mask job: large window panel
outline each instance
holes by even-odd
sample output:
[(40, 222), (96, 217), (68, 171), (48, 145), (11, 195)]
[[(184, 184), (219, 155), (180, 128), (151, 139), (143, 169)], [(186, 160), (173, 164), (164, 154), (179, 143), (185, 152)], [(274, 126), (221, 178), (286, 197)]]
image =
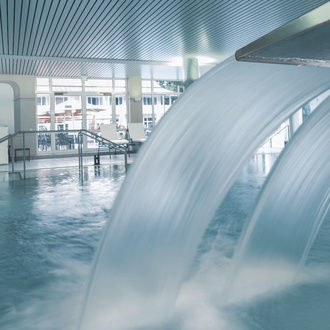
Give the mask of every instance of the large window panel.
[(112, 80), (100, 79), (88, 79), (85, 83), (85, 91), (88, 92), (96, 92), (111, 93), (113, 90)]
[[(111, 101), (111, 96), (86, 96), (86, 110), (87, 130), (88, 130), (96, 134), (100, 133), (100, 126), (103, 124), (108, 124), (112, 123), (111, 114), (112, 116)], [(98, 145), (94, 139), (88, 139), (87, 144), (88, 148), (96, 148)]]
[(116, 125), (119, 130), (123, 131), (126, 129), (127, 125), (127, 112), (126, 99), (126, 95), (124, 94), (116, 94), (115, 99), (116, 122)]
[(117, 79), (115, 80), (114, 93), (117, 94), (122, 94), (126, 93), (126, 80), (124, 79)]
[[(77, 150), (77, 134), (66, 130), (79, 130), (83, 127), (98, 135), (101, 124), (116, 123), (119, 136), (124, 136), (128, 121), (127, 104), (127, 79), (101, 79), (41, 78), (37, 77), (36, 82), (36, 92), (37, 124), (38, 130), (46, 131), (53, 130), (60, 131), (56, 133), (40, 133), (38, 137), (38, 151), (59, 152), (67, 150)], [(175, 101), (183, 90), (183, 84), (179, 81), (151, 80), (142, 80), (142, 100), (143, 122), (147, 136)], [(84, 139), (84, 149), (98, 147), (92, 139)]]
[(82, 80), (80, 79), (65, 79), (53, 78), (52, 81), (52, 90), (55, 92), (81, 92), (82, 90)]
[(51, 129), (51, 124), (50, 103), (50, 99), (49, 94), (36, 94), (37, 114), (37, 130), (43, 131), (46, 133), (40, 133), (37, 135), (37, 139), (38, 151), (42, 152), (46, 152), (51, 150), (51, 134), (46, 132)]
[(156, 125), (171, 106), (173, 104), (174, 104), (178, 97), (183, 91), (183, 84), (181, 81), (147, 80), (142, 80), (142, 97), (143, 119), (144, 126), (147, 134), (151, 129), (152, 131), (154, 125)]
[[(59, 131), (72, 130), (78, 130), (82, 128), (82, 117), (81, 96), (55, 96), (55, 129)], [(78, 148), (78, 133), (65, 132), (55, 133), (55, 146), (56, 150), (72, 150)]]
[(143, 94), (142, 99), (142, 104), (143, 120), (144, 128), (147, 129), (152, 130), (153, 128), (153, 115), (152, 96), (153, 98), (152, 94)]
[(49, 78), (37, 78), (36, 81), (36, 91), (39, 92), (49, 92), (50, 90), (49, 82)]

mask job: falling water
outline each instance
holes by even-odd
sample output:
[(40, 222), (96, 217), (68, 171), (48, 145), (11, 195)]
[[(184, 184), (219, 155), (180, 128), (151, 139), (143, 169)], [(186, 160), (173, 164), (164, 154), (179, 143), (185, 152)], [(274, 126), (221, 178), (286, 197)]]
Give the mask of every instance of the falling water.
[(233, 285), (226, 285), (226, 292), (230, 294), (229, 300), (234, 301), (241, 298), (245, 294), (254, 294), (279, 288), (279, 286), (290, 284), (296, 275), (298, 266), (303, 264), (315, 238), (330, 207), (330, 129), (330, 98), (328, 98), (300, 129), (289, 144), (274, 167), (268, 179), (260, 196), (252, 217), (237, 249), (232, 273), (229, 278)]
[(319, 68), (282, 66), (264, 64), (240, 63), (231, 58), (208, 73), (190, 87), (162, 121), (142, 150), (118, 196), (112, 214), (111, 221), (106, 229), (95, 263), (81, 320), (80, 329), (111, 329), (149, 327), (154, 328), (166, 319), (171, 313), (175, 298), (194, 256), (202, 235), (239, 171), (256, 149), (290, 114), (316, 95), (329, 88), (330, 78), (328, 70)]

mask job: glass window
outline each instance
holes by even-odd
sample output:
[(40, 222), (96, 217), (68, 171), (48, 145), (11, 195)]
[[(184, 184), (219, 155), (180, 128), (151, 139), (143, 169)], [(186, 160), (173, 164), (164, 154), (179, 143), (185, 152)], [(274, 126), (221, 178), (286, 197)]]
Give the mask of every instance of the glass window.
[(120, 96), (116, 97), (116, 104), (115, 108), (116, 112), (116, 124), (120, 131), (121, 129), (124, 130), (125, 130), (127, 126), (127, 114), (126, 99), (125, 95)]
[(46, 106), (44, 105), (49, 105), (49, 96), (38, 96), (37, 99), (37, 106), (42, 106), (40, 105)]
[(144, 119), (144, 127), (148, 129), (148, 128), (151, 129), (153, 128), (153, 121), (151, 116), (147, 117), (142, 118)]
[[(143, 117), (148, 118), (153, 117), (153, 123), (157, 124), (162, 117), (170, 107), (173, 103), (174, 104), (181, 92), (184, 90), (182, 81), (151, 80), (142, 80), (142, 91), (143, 97), (142, 101), (143, 109)], [(145, 127), (151, 128), (152, 124), (146, 119), (144, 121)], [(153, 87), (151, 93), (151, 86)]]
[[(38, 139), (38, 151), (50, 150), (51, 146), (50, 139), (55, 139), (53, 142), (57, 150), (77, 149), (77, 133), (65, 132), (67, 130), (78, 130), (84, 127), (98, 134), (101, 123), (111, 123), (114, 114), (118, 130), (126, 130), (127, 124), (126, 87), (127, 79), (87, 79), (84, 83), (85, 91), (88, 95), (83, 94), (82, 87), (83, 83), (82, 79), (36, 78), (36, 97), (38, 130), (46, 131), (52, 129), (58, 130), (62, 132), (52, 134), (42, 133)], [(144, 124), (150, 134), (155, 123), (157, 123), (171, 105), (177, 99), (179, 92), (183, 90), (182, 81), (141, 80), (143, 93), (142, 97), (143, 117)], [(84, 116), (81, 101), (81, 97), (86, 97), (86, 107)], [(87, 146), (89, 147), (94, 143), (87, 140)], [(50, 97), (50, 92), (55, 92), (54, 98)], [(54, 103), (50, 107), (50, 99)], [(50, 108), (55, 112), (50, 114)], [(52, 90), (49, 88), (52, 84)], [(83, 117), (85, 121), (83, 124)]]
[[(101, 124), (110, 124), (112, 121), (111, 96), (88, 96), (87, 99), (86, 114), (87, 124), (86, 126), (88, 130), (96, 134), (100, 133), (100, 128)], [(87, 139), (87, 148), (96, 148), (99, 146), (94, 139)]]
[(125, 87), (126, 85), (126, 80), (124, 79), (116, 79), (115, 82), (115, 86), (118, 87)]
[(87, 100), (87, 104), (90, 105), (95, 105), (100, 106), (98, 105), (103, 105), (103, 97), (96, 96), (98, 97), (88, 97)]
[[(153, 128), (152, 111), (153, 110), (152, 105), (152, 96), (150, 95), (144, 95), (143, 98), (142, 110), (143, 114), (144, 123), (144, 127), (152, 129)], [(151, 117), (151, 123), (149, 120)]]
[(65, 79), (53, 78), (52, 80), (53, 90), (54, 92), (59, 91), (73, 91), (78, 92), (82, 91), (82, 83), (81, 79)]
[(126, 80), (124, 79), (119, 79), (115, 80), (115, 88), (114, 92), (117, 93), (126, 93)]
[[(55, 129), (60, 131), (67, 130), (77, 130), (82, 128), (82, 115), (81, 100), (81, 96), (55, 96)], [(56, 150), (72, 150), (78, 148), (78, 133), (68, 132), (63, 133), (59, 133), (55, 134), (55, 144)]]
[(123, 98), (121, 97), (116, 97), (116, 105), (122, 105), (123, 103)]
[(37, 92), (49, 92), (49, 79), (47, 78), (37, 78), (36, 81), (36, 88)]
[(103, 92), (108, 93), (112, 92), (112, 80), (100, 79), (88, 79), (85, 83), (85, 91), (88, 92)]
[[(150, 97), (143, 97), (143, 104), (146, 105), (150, 105), (148, 106), (152, 105), (152, 98)], [(154, 98), (155, 103), (157, 102), (156, 98)]]
[(61, 104), (68, 101), (68, 97), (60, 96), (56, 96), (55, 99), (55, 104)]
[(152, 90), (151, 87), (152, 81), (150, 80), (142, 80), (141, 84), (142, 86), (142, 94), (149, 94), (150, 92), (150, 95)]
[[(50, 108), (49, 95), (37, 94), (36, 98), (37, 100), (37, 130), (48, 132), (51, 128), (51, 121)], [(37, 136), (37, 141), (38, 151), (42, 152), (46, 152), (51, 150), (51, 133), (39, 133)]]
[(147, 87), (151, 88), (151, 80), (143, 80), (141, 81), (142, 87)]

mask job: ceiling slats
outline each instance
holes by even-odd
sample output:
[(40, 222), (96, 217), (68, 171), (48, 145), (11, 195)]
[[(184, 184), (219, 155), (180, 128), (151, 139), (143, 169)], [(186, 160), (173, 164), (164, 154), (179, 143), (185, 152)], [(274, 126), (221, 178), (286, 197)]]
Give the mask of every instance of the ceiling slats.
[[(0, 74), (67, 75), (78, 76), (85, 72), (96, 77), (118, 73), (121, 75), (128, 74), (133, 65), (130, 61), (168, 61), (172, 58), (193, 55), (201, 55), (222, 58), (234, 53), (238, 49), (276, 28), (327, 2), (326, 0), (278, 0), (274, 1), (264, 0), (220, 0), (57, 0), (0, 0)], [(100, 59), (115, 59), (128, 62), (126, 64), (99, 63)], [(55, 61), (49, 57), (62, 59)], [(69, 58), (76, 58), (71, 62)], [(167, 70), (173, 73), (171, 68)], [(142, 65), (138, 70), (142, 70)]]
[[(90, 78), (107, 78), (111, 77), (122, 78), (126, 78), (128, 73), (132, 72), (136, 73), (136, 68), (134, 64), (118, 64), (87, 62), (63, 61), (35, 60), (29, 59), (19, 59), (21, 60), (0, 57), (0, 74), (6, 75), (11, 74), (22, 75), (45, 76), (74, 78), (86, 75)], [(149, 65), (141, 65), (139, 69), (142, 79), (151, 79), (152, 77), (155, 79), (183, 79), (183, 73), (181, 68)]]
[[(107, 2), (95, 1), (94, 0), (92, 9), (89, 11), (85, 21), (81, 25), (77, 38), (68, 39), (69, 44), (62, 55), (67, 56), (79, 56), (74, 53), (80, 53), (80, 57), (83, 57), (79, 51), (82, 47), (85, 54), (85, 50), (89, 45), (93, 35), (98, 36), (98, 30), (102, 24), (104, 24), (111, 16), (112, 18), (112, 13), (116, 10), (116, 6), (108, 6)], [(93, 41), (96, 45), (97, 43), (96, 38), (94, 38)]]

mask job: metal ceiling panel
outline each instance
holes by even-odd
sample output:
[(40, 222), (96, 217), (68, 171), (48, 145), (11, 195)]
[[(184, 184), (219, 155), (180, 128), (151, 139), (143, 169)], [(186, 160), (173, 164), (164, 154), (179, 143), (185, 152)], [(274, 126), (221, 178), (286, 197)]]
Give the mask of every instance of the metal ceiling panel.
[(158, 79), (179, 80), (183, 80), (183, 70), (181, 67), (158, 65), (151, 65), (132, 63), (121, 64), (119, 63), (114, 64), (108, 63), (96, 62), (62, 61), (25, 59), (9, 58), (10, 57), (2, 58), (0, 56), (0, 75), (10, 74), (21, 75), (27, 75), (51, 77), (61, 77), (72, 78), (84, 76), (88, 76), (90, 78), (109, 78), (113, 77), (120, 78), (125, 78), (129, 76), (140, 76), (144, 79)]
[[(120, 66), (118, 60), (126, 67), (133, 61), (142, 61), (141, 66), (153, 62), (171, 61), (174, 57), (195, 56), (211, 56), (219, 61), (231, 55), (238, 49), (286, 23), (327, 2), (323, 0), (278, 0), (274, 1), (264, 0), (206, 0), (55, 0), (0, 0), (0, 58), (3, 65), (8, 62), (8, 56), (17, 56), (10, 59), (16, 64), (1, 66), (1, 73), (31, 74), (42, 75), (50, 68), (54, 74), (64, 73), (65, 68), (76, 74), (80, 74), (80, 67), (89, 65), (94, 68), (109, 67), (109, 63), (90, 65), (97, 60), (116, 60), (114, 66)], [(76, 63), (83, 59), (86, 64), (64, 64), (67, 60), (73, 58)], [(46, 65), (43, 61), (52, 61), (60, 63)], [(96, 74), (96, 69), (91, 70)]]

